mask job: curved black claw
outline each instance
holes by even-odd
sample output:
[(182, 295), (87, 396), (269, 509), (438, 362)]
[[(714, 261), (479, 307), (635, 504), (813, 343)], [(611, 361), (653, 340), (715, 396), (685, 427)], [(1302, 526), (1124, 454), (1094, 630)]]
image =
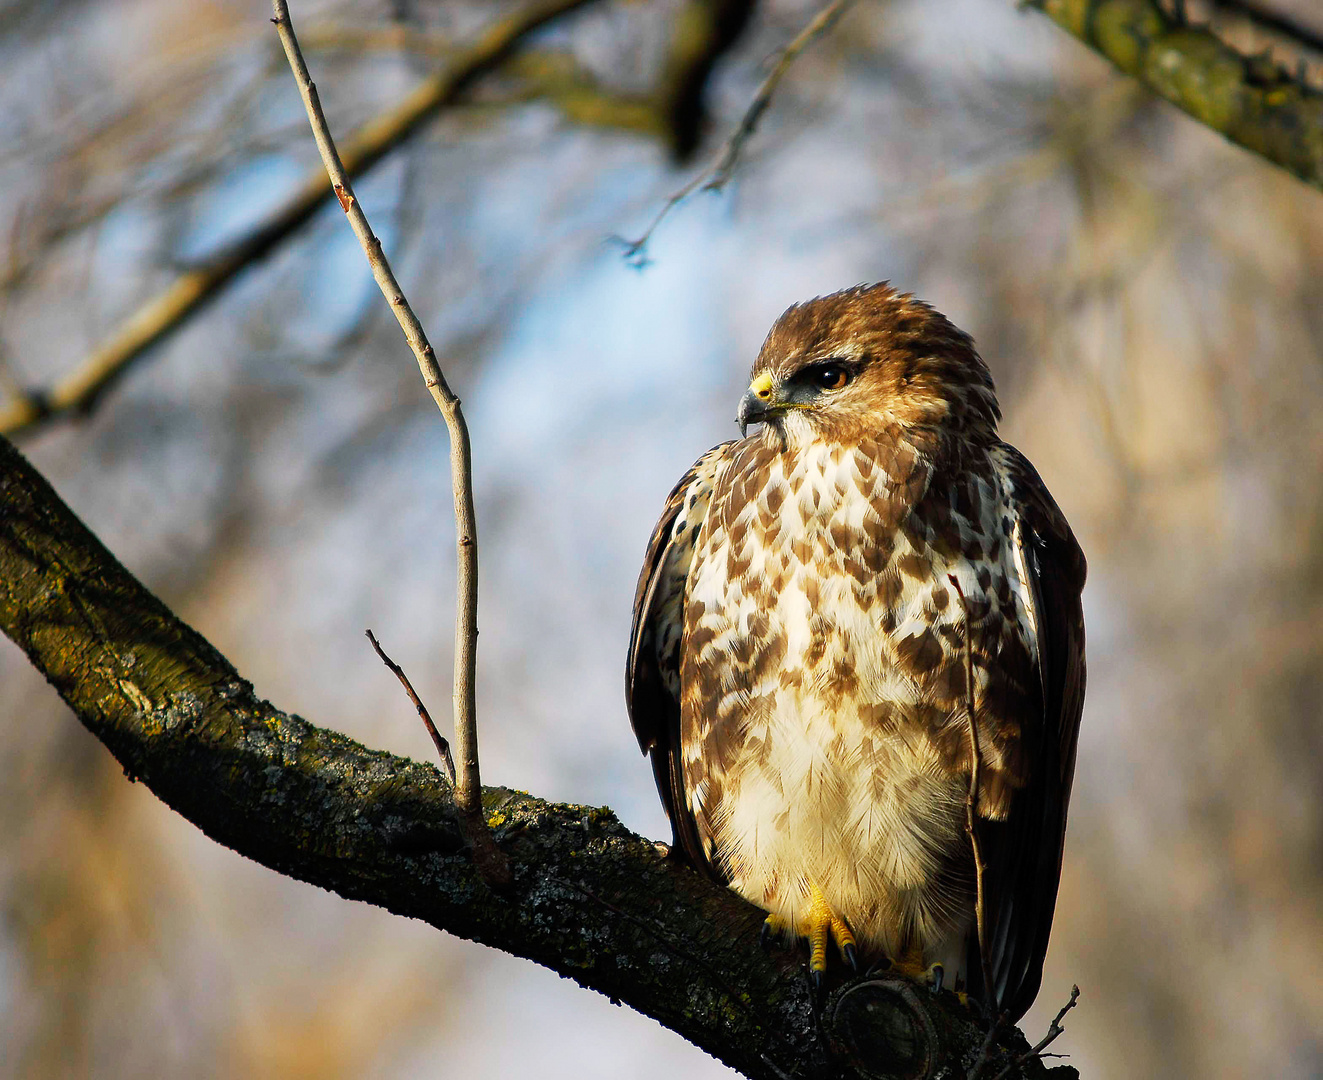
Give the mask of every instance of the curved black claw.
[(944, 967), (940, 964), (933, 964), (930, 970), (932, 977), (932, 994), (935, 996), (941, 993), (943, 987), (944, 977)]
[(760, 947), (765, 951), (770, 950), (773, 943), (773, 933), (769, 921), (764, 921), (761, 926), (758, 939)]
[(808, 973), (810, 985), (815, 998), (820, 997), (822, 991), (824, 980), (824, 971), (814, 969), (810, 968)]
[(842, 951), (845, 960), (853, 972), (857, 974), (860, 970), (856, 946), (852, 943), (848, 943), (843, 946)]

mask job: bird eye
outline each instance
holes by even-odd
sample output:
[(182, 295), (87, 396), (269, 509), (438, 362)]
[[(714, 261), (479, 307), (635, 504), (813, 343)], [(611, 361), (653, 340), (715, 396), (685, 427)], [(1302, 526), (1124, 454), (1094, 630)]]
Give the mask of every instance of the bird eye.
[(832, 391), (842, 389), (850, 382), (851, 373), (843, 364), (829, 363), (814, 368), (811, 374), (811, 382), (820, 389)]

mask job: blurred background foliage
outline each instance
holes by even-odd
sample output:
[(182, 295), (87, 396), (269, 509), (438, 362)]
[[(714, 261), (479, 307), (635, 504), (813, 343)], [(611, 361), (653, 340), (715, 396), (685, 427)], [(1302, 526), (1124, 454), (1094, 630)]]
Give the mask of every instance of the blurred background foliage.
[[(669, 119), (652, 104), (686, 11), (677, 0), (602, 0), (555, 25), (368, 173), (358, 190), (462, 397), (473, 432), (482, 548), (480, 686), (484, 779), (554, 798), (610, 804), (633, 829), (665, 836), (663, 816), (624, 715), (620, 683), (634, 577), (666, 490), (698, 453), (727, 436), (749, 364), (774, 316), (792, 301), (883, 277), (920, 294), (975, 335), (999, 382), (1008, 439), (1030, 454), (1071, 519), (1088, 555), (1089, 686), (1057, 924), (1040, 1001), (1024, 1026), (1038, 1033), (1077, 981), (1084, 995), (1058, 1048), (1088, 1077), (1323, 1076), (1323, 421), (1323, 197), (1156, 101), (1042, 18), (1003, 0), (862, 2), (790, 70), (728, 190), (690, 200), (663, 222), (638, 270), (609, 238), (635, 235), (737, 121), (773, 55), (813, 14), (803, 0), (765, 0), (712, 74), (699, 157), (677, 168)], [(718, 1076), (728, 1072), (668, 1031), (530, 965), (290, 881), (219, 848), (130, 782), (7, 641), (0, 645), (0, 1074), (17, 1077)], [(337, 208), (327, 208), (134, 365), (87, 417), (28, 431), (20, 445), (113, 551), (278, 704), (379, 747), (430, 759), (429, 738), (362, 636), (370, 625), (435, 707), (448, 699), (453, 587), (446, 434)], [(262, 0), (7, 0), (0, 9), (0, 346), (5, 393), (53, 385), (163, 284), (260, 223), (315, 165), (315, 149)], [(293, 10), (334, 130), (343, 133), (386, 109), (509, 5), (475, 0), (316, 0)], [(1274, 43), (1214, 5), (1226, 36), (1249, 50)], [(1319, 21), (1311, 2), (1280, 2), (1279, 13)]]

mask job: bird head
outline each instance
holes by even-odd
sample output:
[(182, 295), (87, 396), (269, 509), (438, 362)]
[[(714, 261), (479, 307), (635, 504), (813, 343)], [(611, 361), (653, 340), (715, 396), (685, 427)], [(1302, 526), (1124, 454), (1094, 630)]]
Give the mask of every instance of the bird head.
[(994, 437), (1000, 416), (990, 372), (974, 348), (972, 339), (928, 305), (883, 283), (860, 286), (790, 307), (774, 324), (752, 369), (750, 385), (740, 405), (737, 419), (743, 435), (749, 424), (762, 422), (784, 442), (799, 443), (821, 439), (848, 443), (875, 437), (894, 426), (912, 436), (939, 437), (944, 434)]

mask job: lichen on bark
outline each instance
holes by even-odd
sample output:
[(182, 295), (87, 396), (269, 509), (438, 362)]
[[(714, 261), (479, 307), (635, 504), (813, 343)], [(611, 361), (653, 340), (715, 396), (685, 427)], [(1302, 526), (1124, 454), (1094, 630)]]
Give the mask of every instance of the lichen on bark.
[(1036, 8), (1124, 71), (1213, 130), (1278, 165), (1312, 186), (1323, 189), (1323, 94), (1281, 68), (1267, 56), (1245, 56), (1224, 42), (1209, 29), (1173, 19), (1153, 0), (1028, 0), (1028, 5)]

